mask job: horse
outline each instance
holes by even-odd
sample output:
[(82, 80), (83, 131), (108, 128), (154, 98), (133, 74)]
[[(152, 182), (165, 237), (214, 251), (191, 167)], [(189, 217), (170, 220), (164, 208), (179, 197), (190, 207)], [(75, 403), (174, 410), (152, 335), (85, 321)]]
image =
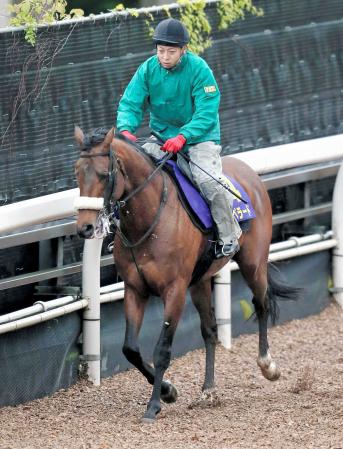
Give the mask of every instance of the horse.
[[(99, 129), (91, 135), (85, 135), (79, 127), (75, 127), (74, 137), (80, 148), (80, 157), (74, 166), (81, 197), (104, 198), (107, 204), (110, 200), (119, 210), (119, 225), (116, 231), (113, 244), (113, 255), (117, 271), (124, 282), (124, 307), (126, 322), (125, 338), (122, 350), (128, 361), (138, 369), (153, 387), (151, 396), (142, 420), (153, 423), (161, 409), (161, 399), (168, 404), (177, 400), (177, 391), (173, 384), (163, 378), (170, 363), (173, 338), (185, 304), (186, 292), (190, 287), (191, 298), (199, 314), (206, 355), (205, 375), (202, 390), (206, 393), (214, 388), (214, 366), (217, 335), (216, 319), (211, 305), (212, 277), (229, 261), (228, 257), (214, 260), (198, 280), (191, 284), (193, 271), (208, 243), (208, 238), (193, 223), (179, 199), (175, 184), (165, 172), (157, 169), (149, 157), (137, 148), (133, 143), (114, 136), (114, 129), (107, 130)], [(272, 211), (269, 196), (259, 176), (246, 164), (234, 157), (224, 156), (222, 160), (224, 173), (240, 183), (249, 196), (257, 217), (252, 219), (249, 228), (240, 238), (240, 250), (234, 257), (246, 282), (253, 294), (253, 303), (258, 324), (259, 335), (257, 363), (264, 377), (271, 381), (277, 380), (281, 373), (270, 352), (267, 335), (267, 321), (270, 316), (274, 321), (278, 313), (277, 299), (296, 299), (297, 289), (279, 280), (267, 262), (272, 232)], [(161, 331), (153, 353), (153, 367), (142, 358), (139, 348), (138, 339), (146, 304), (151, 293), (163, 299), (164, 315)], [(77, 220), (77, 232), (84, 239), (94, 238), (99, 211), (91, 209), (79, 209)]]

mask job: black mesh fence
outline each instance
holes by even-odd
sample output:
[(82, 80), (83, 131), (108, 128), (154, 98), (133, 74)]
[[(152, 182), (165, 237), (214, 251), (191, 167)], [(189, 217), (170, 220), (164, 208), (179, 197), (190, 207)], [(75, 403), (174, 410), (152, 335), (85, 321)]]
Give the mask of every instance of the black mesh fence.
[[(34, 49), (24, 43), (22, 30), (0, 34), (0, 133), (1, 137), (0, 162), (0, 200), (13, 202), (74, 187), (73, 163), (77, 157), (77, 150), (73, 142), (73, 127), (75, 123), (87, 130), (100, 126), (112, 126), (115, 121), (116, 105), (125, 87), (138, 65), (154, 51), (146, 28), (144, 16), (139, 18), (120, 15), (103, 17), (41, 29), (37, 45)], [(221, 110), (222, 142), (225, 153), (247, 150), (338, 133), (343, 129), (342, 95), (343, 73), (342, 67), (343, 3), (339, 0), (324, 2), (317, 0), (259, 0), (255, 3), (265, 9), (264, 17), (250, 17), (233, 25), (227, 32), (216, 31), (218, 19), (214, 2), (208, 8), (213, 30), (213, 45), (204, 56), (213, 69), (222, 93)], [(163, 12), (155, 13), (155, 22), (165, 17)]]
[(68, 387), (76, 381), (78, 377), (80, 348), (78, 341), (81, 329), (81, 322), (77, 312), (38, 325), (6, 334), (0, 336), (0, 406), (17, 404), (48, 395), (59, 389)]

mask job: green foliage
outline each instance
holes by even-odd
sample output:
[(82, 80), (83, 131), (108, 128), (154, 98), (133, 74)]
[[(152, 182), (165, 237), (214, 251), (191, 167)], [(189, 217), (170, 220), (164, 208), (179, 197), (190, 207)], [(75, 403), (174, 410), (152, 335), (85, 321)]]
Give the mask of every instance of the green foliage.
[[(22, 0), (21, 2), (9, 6), (11, 12), (13, 16), (10, 23), (15, 26), (20, 26), (24, 25), (26, 27), (25, 38), (31, 45), (35, 45), (36, 40), (37, 28), (39, 24), (49, 24), (57, 20), (62, 20), (74, 17), (79, 17), (83, 15), (83, 10), (79, 9), (73, 9), (68, 13), (66, 12), (67, 4), (67, 0)], [(190, 34), (190, 40), (189, 49), (195, 53), (199, 54), (212, 45), (211, 36), (211, 28), (206, 11), (206, 0), (177, 0), (179, 7), (179, 12), (180, 19), (186, 26)], [(263, 15), (263, 11), (257, 8), (252, 4), (253, 0), (218, 0), (217, 5), (217, 11), (219, 20), (218, 27), (219, 30), (227, 29), (233, 22), (245, 18), (246, 13), (258, 16)], [(125, 8), (123, 4), (119, 4), (111, 10), (114, 11), (121, 11), (125, 10), (128, 14), (134, 17), (138, 17), (144, 14), (146, 16), (145, 22), (149, 36), (152, 36), (153, 30), (154, 17), (145, 9)], [(171, 17), (170, 5), (166, 4), (161, 7), (167, 17)]]
[[(187, 28), (190, 34), (190, 42), (189, 46), (190, 50), (198, 54), (202, 53), (204, 50), (212, 45), (211, 36), (211, 27), (206, 12), (206, 0), (176, 0), (180, 7), (180, 18)], [(259, 16), (263, 15), (263, 10), (256, 8), (252, 3), (253, 0), (218, 0), (216, 7), (219, 19), (218, 29), (221, 30), (227, 29), (231, 24), (238, 20), (245, 18), (245, 14), (249, 13), (253, 15)]]
[(252, 4), (252, 0), (220, 0), (217, 5), (217, 10), (219, 18), (219, 22), (218, 29), (221, 30), (227, 29), (231, 24), (240, 19), (245, 19), (245, 13), (247, 12), (253, 15), (259, 16), (263, 16), (263, 10), (257, 8)]
[[(85, 16), (90, 16), (88, 15), (95, 14), (106, 13), (112, 10), (115, 4), (118, 3), (123, 2), (124, 0), (118, 0), (120, 1), (114, 0), (67, 0), (68, 5), (67, 6), (67, 12), (74, 8), (78, 8), (81, 7), (84, 11)], [(126, 0), (125, 1), (125, 7), (136, 8), (134, 7), (139, 7), (140, 0)]]
[(80, 9), (72, 9), (68, 15), (66, 12), (67, 0), (23, 0), (20, 2), (9, 6), (9, 10), (13, 16), (10, 21), (10, 24), (16, 26), (26, 26), (25, 35), (25, 39), (33, 46), (35, 45), (37, 33), (37, 28), (39, 24), (50, 24), (54, 21), (68, 19), (74, 17), (79, 17), (83, 15), (83, 11)]
[[(197, 54), (203, 53), (205, 49), (212, 45), (211, 34), (212, 29), (206, 11), (206, 0), (178, 0), (180, 19), (189, 31), (190, 37), (189, 49)], [(263, 10), (257, 8), (252, 4), (253, 0), (218, 0), (216, 9), (218, 14), (219, 21), (218, 26), (219, 30), (227, 29), (233, 22), (245, 18), (246, 13), (258, 16), (263, 15)], [(163, 5), (162, 9), (168, 17), (171, 17), (170, 5)], [(149, 35), (153, 35), (153, 28), (151, 27), (152, 19), (151, 23), (148, 19), (146, 22), (149, 31)]]
[(206, 0), (176, 0), (180, 6), (180, 20), (183, 22), (190, 34), (190, 38), (189, 49), (195, 53), (199, 54), (212, 45), (210, 34), (212, 29), (205, 11), (206, 5)]
[[(146, 17), (145, 22), (146, 28), (147, 26), (147, 31), (149, 36), (152, 37), (154, 30), (153, 26), (152, 28), (152, 24), (154, 21), (154, 16), (146, 9), (142, 8), (138, 9), (134, 8), (125, 8), (125, 7), (122, 3), (115, 5), (115, 7), (111, 10), (115, 12), (118, 11), (124, 11), (126, 12), (133, 17), (137, 18), (143, 15)], [(164, 4), (163, 7), (161, 8), (164, 8)]]

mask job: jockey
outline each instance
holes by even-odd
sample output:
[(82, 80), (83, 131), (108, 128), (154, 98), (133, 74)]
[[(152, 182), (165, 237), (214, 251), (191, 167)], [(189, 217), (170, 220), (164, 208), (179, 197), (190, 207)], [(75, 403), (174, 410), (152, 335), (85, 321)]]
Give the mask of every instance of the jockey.
[(209, 206), (218, 231), (218, 240), (216, 246), (216, 258), (227, 256), (232, 257), (239, 249), (238, 240), (241, 234), (241, 229), (232, 212), (233, 196), (217, 182), (191, 162), (195, 163), (215, 178), (225, 184), (222, 173), (220, 137), (219, 110), (220, 95), (214, 75), (205, 60), (187, 50), (189, 39), (188, 31), (180, 21), (170, 18), (160, 22), (155, 29), (153, 40), (156, 46), (157, 54), (149, 58), (139, 67), (127, 87), (118, 106), (117, 117), (117, 130), (134, 142), (138, 138), (133, 134), (141, 124), (145, 110), (150, 112), (150, 126), (165, 142), (162, 147), (156, 142), (150, 142), (143, 145), (146, 153), (160, 159), (164, 152), (171, 152), (175, 154), (181, 151), (189, 156), (190, 163), (178, 155), (177, 161), (180, 168), (194, 183), (198, 187)]

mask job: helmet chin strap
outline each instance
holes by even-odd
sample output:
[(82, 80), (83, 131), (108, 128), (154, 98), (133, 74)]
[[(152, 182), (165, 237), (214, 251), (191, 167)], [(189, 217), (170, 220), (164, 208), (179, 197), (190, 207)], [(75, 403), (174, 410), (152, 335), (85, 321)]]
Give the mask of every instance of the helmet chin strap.
[(182, 59), (182, 57), (186, 54), (187, 50), (187, 48), (182, 47), (182, 52), (180, 57), (176, 65), (180, 63)]
[(183, 54), (182, 53), (178, 61), (177, 62), (172, 68), (174, 68), (181, 63), (182, 59), (182, 57), (185, 55)]

